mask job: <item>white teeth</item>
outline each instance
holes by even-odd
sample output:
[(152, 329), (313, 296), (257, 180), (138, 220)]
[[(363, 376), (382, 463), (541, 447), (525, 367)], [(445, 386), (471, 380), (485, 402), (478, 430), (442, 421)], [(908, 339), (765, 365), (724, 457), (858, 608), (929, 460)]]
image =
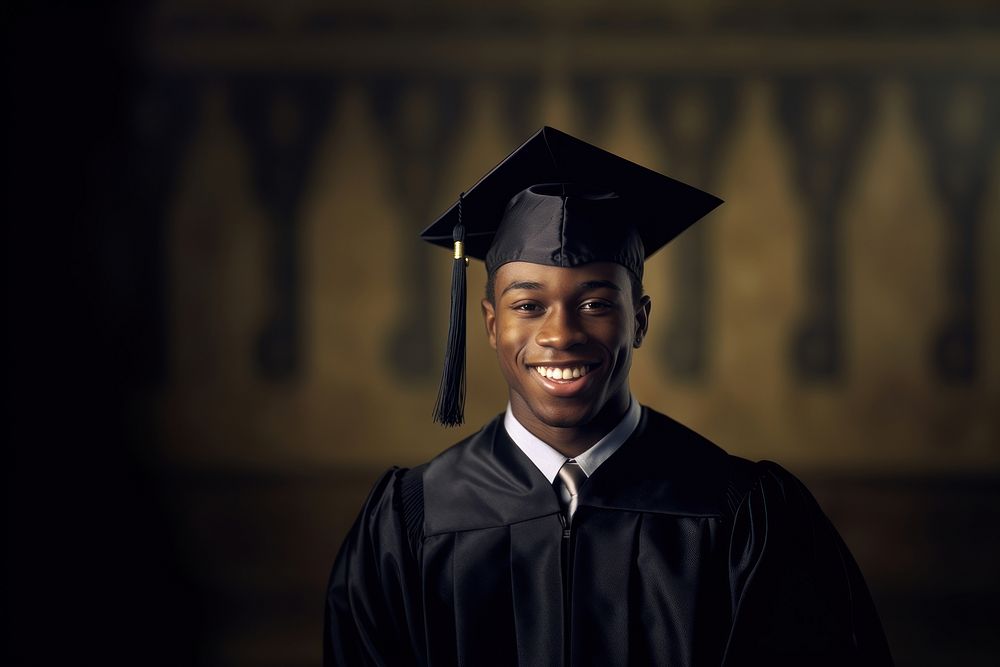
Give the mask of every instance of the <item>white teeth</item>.
[(534, 367), (538, 374), (553, 380), (562, 380), (577, 379), (584, 376), (588, 373), (588, 367), (584, 365), (579, 367), (569, 368), (550, 367), (538, 366)]

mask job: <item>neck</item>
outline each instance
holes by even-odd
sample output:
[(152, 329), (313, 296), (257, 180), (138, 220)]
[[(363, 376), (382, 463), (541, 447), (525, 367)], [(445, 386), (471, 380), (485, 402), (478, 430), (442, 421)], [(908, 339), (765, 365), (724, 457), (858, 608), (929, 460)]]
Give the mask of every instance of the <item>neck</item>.
[(627, 389), (610, 398), (593, 418), (583, 423), (564, 426), (547, 423), (537, 416), (520, 397), (511, 396), (511, 409), (514, 417), (532, 434), (568, 458), (575, 458), (590, 448), (619, 424), (628, 410), (630, 402), (630, 393)]

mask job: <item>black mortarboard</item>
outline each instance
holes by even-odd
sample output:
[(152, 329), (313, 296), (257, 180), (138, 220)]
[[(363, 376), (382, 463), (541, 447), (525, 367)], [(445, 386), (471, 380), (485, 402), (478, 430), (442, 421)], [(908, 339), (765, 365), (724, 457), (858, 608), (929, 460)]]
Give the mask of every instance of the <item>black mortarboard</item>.
[(451, 318), (443, 372), (434, 419), (446, 425), (459, 425), (463, 420), (465, 385), (465, 267), (469, 257), (485, 260), (488, 274), (506, 262), (521, 261), (554, 266), (570, 267), (596, 261), (611, 261), (625, 266), (641, 280), (644, 260), (722, 202), (719, 198), (624, 159), (550, 127), (543, 127), (481, 179), (420, 235), (424, 240), (454, 250)]

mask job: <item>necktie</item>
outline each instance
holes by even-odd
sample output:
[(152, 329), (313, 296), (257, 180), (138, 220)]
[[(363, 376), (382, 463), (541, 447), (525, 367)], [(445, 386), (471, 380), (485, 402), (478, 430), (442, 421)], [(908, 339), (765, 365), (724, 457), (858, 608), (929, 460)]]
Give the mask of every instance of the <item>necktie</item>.
[(568, 526), (577, 507), (579, 489), (586, 480), (587, 476), (574, 459), (570, 459), (563, 464), (558, 473), (556, 484), (559, 497)]

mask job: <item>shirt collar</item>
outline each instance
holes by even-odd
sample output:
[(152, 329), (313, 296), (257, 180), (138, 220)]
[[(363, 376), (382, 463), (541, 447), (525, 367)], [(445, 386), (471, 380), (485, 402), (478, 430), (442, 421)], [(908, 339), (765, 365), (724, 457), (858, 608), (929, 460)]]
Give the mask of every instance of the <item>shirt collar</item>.
[[(514, 417), (509, 402), (504, 419), (504, 426), (509, 436), (533, 463), (550, 483), (554, 482), (559, 470), (568, 458), (531, 433)], [(622, 420), (600, 440), (574, 459), (588, 477), (630, 437), (640, 421), (641, 407), (634, 397), (630, 397), (630, 405)]]

